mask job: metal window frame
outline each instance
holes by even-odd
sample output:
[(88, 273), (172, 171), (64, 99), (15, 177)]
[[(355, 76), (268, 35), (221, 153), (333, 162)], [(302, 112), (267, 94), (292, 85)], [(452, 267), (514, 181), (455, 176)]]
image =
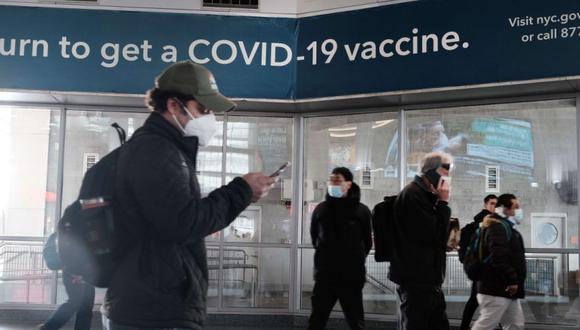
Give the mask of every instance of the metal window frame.
[[(345, 114), (344, 110), (306, 113), (293, 113), (259, 112), (247, 111), (224, 115), (224, 132), (222, 151), (222, 165), (224, 170), (222, 174), (222, 183), (225, 183), (225, 166), (227, 146), (227, 125), (230, 116), (282, 117), (293, 118), (293, 163), (297, 165), (293, 167), (293, 203), (292, 208), (294, 224), (292, 230), (292, 244), (264, 243), (244, 243), (224, 242), (220, 235), (220, 242), (205, 242), (209, 246), (220, 246), (220, 265), (219, 282), (222, 283), (221, 266), (223, 262), (223, 248), (228, 246), (263, 248), (282, 248), (289, 249), (291, 270), (288, 308), (222, 308), (222, 295), (218, 294), (218, 308), (207, 308), (210, 312), (219, 314), (237, 312), (245, 314), (287, 314), (299, 316), (306, 315), (309, 311), (300, 308), (301, 286), (301, 259), (302, 251), (312, 247), (301, 242), (303, 211), (303, 190), (305, 159), (305, 143), (304, 136), (306, 119), (314, 117), (341, 116)], [(574, 99), (576, 103), (577, 149), (577, 161), (580, 166), (580, 94), (561, 93), (554, 94), (461, 101), (404, 106), (392, 106), (364, 109), (352, 109), (348, 111), (349, 115), (354, 114), (392, 112), (398, 112), (399, 120), (399, 139), (400, 161), (399, 165), (400, 181), (400, 188), (404, 188), (406, 173), (406, 150), (402, 147), (407, 139), (406, 124), (407, 112), (465, 106), (542, 101), (565, 99)], [(57, 175), (57, 204), (55, 208), (57, 215), (62, 212), (62, 195), (64, 171), (64, 149), (68, 110), (85, 111), (120, 112), (129, 112), (148, 113), (146, 107), (125, 107), (60, 105), (19, 102), (0, 102), (0, 105), (8, 105), (12, 106), (57, 109), (61, 110), (60, 117), (59, 148)], [(526, 253), (576, 254), (580, 257), (580, 247), (560, 249), (526, 249)], [(383, 314), (368, 314), (368, 320), (392, 321), (397, 315)], [(51, 290), (51, 301), (55, 305), (58, 280), (55, 276)], [(16, 307), (35, 309), (42, 305), (31, 306), (19, 304), (1, 304), (0, 308)], [(580, 171), (578, 171), (578, 182), (580, 182)], [(580, 224), (577, 231), (580, 238)], [(529, 328), (538, 328), (535, 324)]]

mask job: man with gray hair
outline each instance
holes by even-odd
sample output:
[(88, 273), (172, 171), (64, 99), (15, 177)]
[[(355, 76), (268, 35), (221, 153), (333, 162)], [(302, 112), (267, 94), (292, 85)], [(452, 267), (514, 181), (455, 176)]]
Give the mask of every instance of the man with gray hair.
[(441, 152), (433, 152), (425, 155), (421, 163), (421, 173), (414, 178), (397, 197), (394, 207), (393, 236), (393, 256), (390, 264), (389, 279), (397, 284), (397, 291), (400, 301), (399, 329), (408, 330), (431, 330), (450, 329), (446, 313), (446, 303), (441, 287), (445, 277), (447, 233), (451, 211), (448, 205), (450, 190), (450, 174), (452, 163), (451, 155)]

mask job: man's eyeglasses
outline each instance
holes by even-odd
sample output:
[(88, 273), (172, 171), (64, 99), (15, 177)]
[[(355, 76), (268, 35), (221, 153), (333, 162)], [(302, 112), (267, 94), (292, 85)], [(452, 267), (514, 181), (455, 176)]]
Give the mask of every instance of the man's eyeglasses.
[(211, 110), (208, 108), (204, 106), (200, 103), (199, 102), (200, 107), (197, 109), (202, 115), (206, 115), (211, 113)]
[[(195, 109), (201, 114), (204, 115), (210, 114), (211, 112), (211, 110), (200, 103), (196, 100), (197, 99), (192, 98), (187, 101), (191, 100), (196, 101), (199, 105), (199, 107)], [(173, 99), (186, 111), (187, 107), (186, 106), (183, 102), (176, 98)]]
[(441, 168), (442, 168), (448, 171), (451, 170), (452, 166), (453, 167), (451, 163), (443, 163), (442, 165), (441, 163)]

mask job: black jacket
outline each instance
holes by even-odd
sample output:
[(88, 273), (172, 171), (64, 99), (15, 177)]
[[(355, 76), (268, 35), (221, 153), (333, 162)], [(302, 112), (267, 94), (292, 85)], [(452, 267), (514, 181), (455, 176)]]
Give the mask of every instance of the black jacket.
[(365, 281), (366, 271), (365, 264), (366, 258), (372, 246), (371, 229), (371, 213), (368, 207), (360, 202), (360, 189), (354, 182), (346, 198), (333, 198), (326, 194), (326, 200), (317, 206), (312, 215), (310, 231), (313, 244), (315, 248), (314, 260), (315, 280), (344, 281), (361, 283)]
[(395, 283), (406, 286), (424, 287), (441, 286), (445, 278), (446, 262), (446, 247), (449, 222), (451, 211), (446, 202), (438, 201), (437, 196), (426, 186), (421, 177), (416, 176), (414, 180), (406, 186), (398, 196), (395, 202), (395, 213), (393, 225), (393, 259), (390, 264), (389, 277)]
[(224, 228), (230, 223), (250, 204), (252, 193), (251, 188), (243, 179), (239, 178), (201, 198), (195, 171), (197, 148), (197, 137), (186, 138), (159, 114), (153, 112), (127, 145), (123, 146), (118, 163), (118, 173), (115, 192), (118, 225), (122, 234), (119, 240), (123, 254), (120, 264), (107, 291), (104, 303), (104, 311), (107, 317), (117, 323), (137, 327), (176, 328), (202, 329), (206, 313), (206, 299), (208, 283), (208, 271), (204, 238), (208, 235)]
[(478, 214), (473, 217), (474, 221), (469, 223), (462, 228), (460, 238), (458, 254), (460, 262), (463, 263), (465, 256), (466, 251), (472, 237), (479, 225), (483, 221), (484, 217), (493, 213), (486, 209), (482, 209)]
[[(478, 293), (508, 298), (524, 298), (524, 284), (526, 277), (526, 266), (525, 251), (522, 237), (520, 233), (515, 229), (510, 221), (495, 214), (485, 218), (482, 226), (486, 229), (484, 233), (484, 256), (492, 256), (484, 270), (478, 284)], [(518, 284), (518, 291), (515, 296), (511, 296), (505, 291), (508, 285), (514, 284)], [(508, 240), (508, 234), (505, 226), (511, 230), (511, 239)]]

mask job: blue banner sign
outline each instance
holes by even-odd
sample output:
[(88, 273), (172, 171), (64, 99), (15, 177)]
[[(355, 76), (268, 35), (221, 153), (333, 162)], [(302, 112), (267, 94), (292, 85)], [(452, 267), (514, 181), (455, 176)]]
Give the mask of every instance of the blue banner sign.
[(298, 57), (296, 98), (306, 98), (456, 86), (580, 75), (580, 1), (558, 0), (550, 1), (530, 0), (447, 1), (419, 1), (352, 12), (347, 12), (301, 19), (297, 53)]
[(536, 1), (520, 0), (448, 1), (420, 1), (297, 19), (209, 15), (0, 6), (0, 88), (81, 92), (141, 94), (153, 86), (153, 78), (172, 62), (187, 59), (206, 65), (214, 72), (221, 91), (229, 97), (261, 99), (302, 99), (527, 80), (580, 75), (580, 2), (567, 0)]
[(0, 6), (0, 88), (87, 92), (103, 92), (141, 94), (153, 86), (155, 76), (172, 62), (188, 59), (208, 66), (214, 74), (221, 92), (231, 97), (254, 98), (290, 99), (294, 97), (295, 71), (295, 60), (290, 56), (296, 42), (296, 30), (297, 20), (293, 19), (133, 12)]

